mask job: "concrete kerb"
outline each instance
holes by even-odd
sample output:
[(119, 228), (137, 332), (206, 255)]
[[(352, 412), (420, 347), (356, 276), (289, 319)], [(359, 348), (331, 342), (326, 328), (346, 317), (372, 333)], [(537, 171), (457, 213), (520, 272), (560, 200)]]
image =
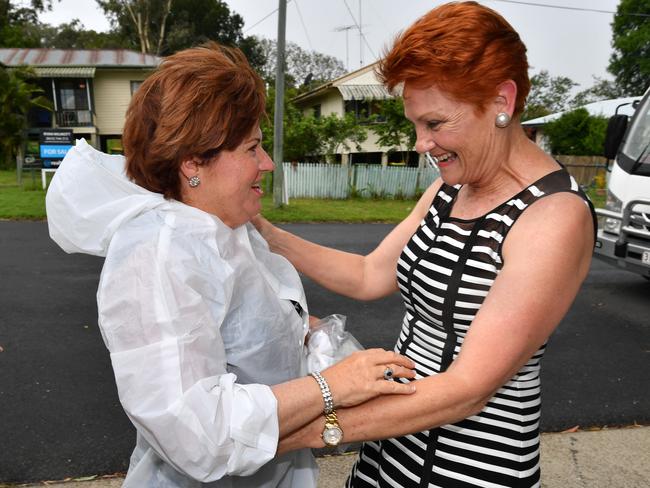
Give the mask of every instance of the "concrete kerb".
[[(625, 428), (613, 429), (604, 428), (600, 430), (542, 434), (541, 464), (542, 468), (542, 488), (635, 488), (650, 487), (650, 426), (634, 426)], [(339, 488), (343, 486), (352, 465), (356, 459), (356, 452), (340, 455), (330, 455), (317, 458), (321, 471), (318, 488)], [(11, 486), (12, 488), (46, 486), (53, 488), (120, 488), (123, 477), (103, 477), (91, 480), (71, 480), (64, 482), (45, 481), (37, 484), (9, 485), (0, 484), (0, 488)]]

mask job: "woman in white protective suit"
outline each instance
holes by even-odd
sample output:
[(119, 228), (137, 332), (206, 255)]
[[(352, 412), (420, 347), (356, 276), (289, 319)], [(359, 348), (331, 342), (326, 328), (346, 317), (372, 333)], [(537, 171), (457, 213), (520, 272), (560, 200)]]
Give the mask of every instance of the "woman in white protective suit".
[(311, 377), (305, 369), (304, 342), (310, 326), (303, 289), (297, 272), (286, 259), (272, 252), (248, 220), (260, 212), (261, 176), (274, 165), (262, 148), (259, 122), (265, 107), (264, 84), (239, 51), (212, 43), (171, 55), (137, 90), (128, 109), (123, 138), (125, 157), (102, 154), (80, 139), (66, 157), (51, 184), (46, 201), (50, 235), (64, 250), (106, 256), (98, 291), (99, 325), (111, 358), (121, 403), (137, 431), (137, 443), (123, 487), (316, 487), (317, 469), (310, 451), (277, 452), (279, 440), (321, 416), (325, 442), (333, 446), (345, 438), (334, 409), (358, 404), (382, 394), (412, 394), (415, 386), (384, 380), (391, 375), (413, 378), (412, 362), (396, 353), (376, 349), (357, 353)]

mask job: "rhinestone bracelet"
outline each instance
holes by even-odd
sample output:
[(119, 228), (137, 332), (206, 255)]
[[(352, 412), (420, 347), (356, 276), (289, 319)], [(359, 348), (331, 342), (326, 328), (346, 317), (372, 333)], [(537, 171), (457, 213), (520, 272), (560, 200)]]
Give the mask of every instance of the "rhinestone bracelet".
[(333, 412), (334, 408), (333, 399), (328, 385), (326, 381), (320, 372), (317, 371), (310, 374), (317, 382), (320, 388), (323, 397), (324, 405), (324, 414), (327, 415)]

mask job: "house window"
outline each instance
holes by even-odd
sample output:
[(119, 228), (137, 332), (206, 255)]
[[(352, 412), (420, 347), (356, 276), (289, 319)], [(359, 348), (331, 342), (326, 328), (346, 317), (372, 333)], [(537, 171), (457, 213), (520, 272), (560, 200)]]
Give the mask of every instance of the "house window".
[(139, 89), (143, 82), (142, 80), (131, 80), (130, 83), (131, 96)]
[(60, 106), (61, 110), (88, 110), (88, 88), (85, 80), (63, 80), (58, 82)]
[(317, 104), (312, 107), (313, 113), (314, 118), (319, 119), (320, 119), (321, 115), (321, 104)]
[(371, 117), (373, 123), (382, 122), (385, 120), (380, 116), (381, 110), (380, 102), (375, 100), (346, 100), (344, 103), (344, 107), (345, 113), (352, 113), (360, 123), (370, 123)]

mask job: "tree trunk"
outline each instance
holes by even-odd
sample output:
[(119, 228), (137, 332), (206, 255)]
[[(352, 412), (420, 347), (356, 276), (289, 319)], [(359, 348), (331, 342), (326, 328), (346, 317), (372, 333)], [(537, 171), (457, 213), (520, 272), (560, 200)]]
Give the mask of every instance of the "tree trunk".
[(167, 0), (164, 10), (162, 18), (156, 52), (156, 55), (160, 55), (162, 48), (166, 31), (166, 20), (170, 12), (171, 8), (171, 4), (172, 0)]

